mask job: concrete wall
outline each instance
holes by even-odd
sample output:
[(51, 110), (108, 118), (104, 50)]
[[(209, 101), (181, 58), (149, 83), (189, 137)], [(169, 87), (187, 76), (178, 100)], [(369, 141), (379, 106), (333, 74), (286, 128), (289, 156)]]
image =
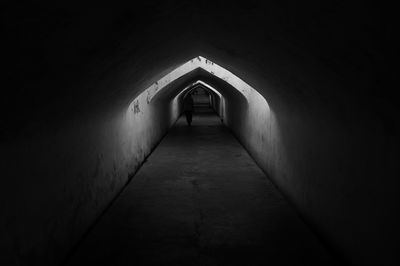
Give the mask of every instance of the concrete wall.
[[(1, 107), (1, 175), (0, 264), (53, 265), (62, 259), (70, 248), (123, 186), (173, 117), (179, 105), (174, 103), (131, 116), (129, 109), (132, 100), (166, 74), (195, 56), (204, 55), (243, 79), (268, 101), (269, 113), (259, 109), (258, 96), (246, 101), (225, 84), (202, 75), (209, 84), (220, 89), (226, 99), (225, 120), (258, 163), (308, 222), (341, 256), (356, 264), (398, 265), (399, 188), (397, 153), (399, 146), (398, 104), (385, 53), (392, 28), (392, 14), (381, 11), (380, 6), (367, 0), (362, 3), (329, 1), (253, 1), (235, 2), (211, 1), (191, 2), (148, 1), (131, 7), (104, 5), (83, 5), (33, 4), (5, 6), (3, 23), (6, 51), (3, 61), (7, 68), (2, 74), (3, 101)], [(130, 134), (137, 127), (128, 118), (149, 122), (155, 119), (154, 131), (144, 141), (141, 129)], [(146, 105), (139, 104), (139, 109), (144, 112)]]
[(16, 143), (2, 143), (2, 162), (10, 161), (2, 166), (2, 172), (7, 178), (7, 185), (1, 186), (2, 204), (0, 226), (0, 265), (56, 265), (62, 262), (66, 255), (79, 240), (133, 175), (143, 161), (175, 121), (180, 113), (179, 106), (168, 101), (149, 103), (146, 91), (134, 99), (129, 107), (96, 116), (82, 117), (79, 121), (73, 120), (61, 128), (39, 132), (29, 138)]
[[(5, 206), (3, 223), (5, 257), (7, 263), (36, 264), (51, 264), (62, 259), (123, 186), (180, 113), (181, 97), (177, 97), (179, 90), (199, 78), (218, 89), (224, 100), (223, 118), (226, 123), (262, 168), (293, 204), (304, 218), (322, 238), (329, 245), (347, 260), (364, 264), (374, 261), (388, 264), (396, 259), (396, 253), (386, 247), (380, 251), (375, 245), (376, 241), (393, 242), (391, 234), (382, 235), (387, 220), (375, 219), (377, 214), (387, 217), (396, 203), (387, 201), (391, 195), (386, 183), (382, 185), (388, 196), (379, 200), (379, 195), (371, 197), (371, 187), (378, 188), (376, 180), (363, 178), (359, 170), (370, 171), (366, 165), (376, 162), (376, 158), (369, 156), (365, 149), (373, 149), (373, 154), (386, 147), (378, 143), (373, 146), (363, 146), (367, 141), (362, 134), (368, 138), (368, 143), (372, 144), (381, 133), (367, 121), (356, 126), (337, 124), (329, 113), (315, 114), (296, 108), (280, 106), (274, 110), (260, 93), (248, 87), (244, 88), (235, 83), (231, 84), (206, 71), (191, 70), (184, 78), (174, 81), (151, 98), (152, 85), (125, 107), (99, 115), (83, 117), (53, 131), (38, 132), (27, 141), (6, 148), (6, 154), (12, 154), (13, 164), (4, 166), (17, 191), (4, 191), (3, 197), (14, 200), (14, 204)], [(362, 128), (368, 126), (375, 130), (365, 132)], [(355, 131), (352, 136), (346, 129), (352, 127)], [(366, 242), (369, 248), (368, 256), (365, 256)], [(383, 260), (380, 254), (389, 254)], [(353, 183), (356, 178), (360, 178), (359, 182)], [(390, 188), (396, 188), (394, 181)], [(248, 91), (244, 96), (242, 89)], [(22, 169), (17, 172), (11, 169)]]
[[(343, 110), (338, 110), (335, 114), (314, 112), (288, 106), (286, 110), (281, 106), (278, 110), (269, 109), (261, 95), (254, 93), (249, 96), (247, 105), (237, 98), (226, 96), (227, 108), (226, 125), (230, 127), (258, 164), (268, 175), (294, 206), (303, 218), (320, 237), (322, 242), (328, 246), (334, 254), (345, 261), (359, 265), (395, 265), (399, 260), (396, 242), (399, 232), (395, 225), (399, 221), (395, 213), (398, 211), (396, 193), (399, 182), (395, 177), (399, 169), (394, 159), (396, 142), (393, 137), (388, 137), (382, 124), (369, 112), (357, 112), (344, 121), (337, 118)], [(394, 145), (391, 149), (388, 145)]]
[[(217, 73), (207, 70), (197, 74), (220, 92), (225, 102), (224, 121), (250, 153), (257, 162), (292, 203), (302, 217), (320, 237), (322, 241), (341, 259), (357, 264), (391, 264), (398, 259), (394, 245), (377, 246), (378, 242), (394, 243), (397, 232), (393, 231), (396, 218), (391, 215), (396, 212), (395, 189), (398, 181), (393, 177), (384, 177), (392, 181), (390, 188), (386, 187), (389, 183), (379, 184), (378, 179), (366, 178), (371, 170), (365, 166), (377, 164), (376, 154), (382, 154), (386, 149), (384, 143), (377, 136), (385, 136), (384, 129), (376, 125), (369, 113), (360, 113), (356, 123), (350, 119), (348, 124), (338, 122), (337, 113), (324, 112), (320, 113), (296, 107), (291, 107), (271, 109), (263, 96), (254, 89), (233, 82), (225, 74), (224, 79), (220, 79)], [(387, 164), (385, 171), (394, 172), (396, 168), (395, 162), (388, 161), (386, 155), (378, 164)], [(382, 217), (392, 216), (393, 220), (379, 219), (375, 215)], [(387, 191), (385, 197), (377, 191)], [(169, 90), (179, 90), (179, 87), (170, 87)], [(373, 175), (380, 176), (380, 170)], [(386, 225), (393, 225), (386, 231)], [(368, 249), (368, 257), (364, 254)], [(388, 254), (384, 258), (381, 254)], [(240, 93), (247, 90), (246, 94)]]
[[(385, 147), (384, 132), (374, 121), (360, 117), (357, 127), (353, 121), (346, 125), (334, 125), (330, 117), (293, 112), (275, 112), (262, 104), (262, 100), (257, 96), (249, 98), (249, 104), (245, 106), (227, 96), (227, 116), (226, 123), (260, 166), (293, 204), (300, 214), (336, 255), (347, 261), (364, 265), (390, 265), (398, 259), (394, 238), (397, 233), (394, 224), (397, 219), (393, 216), (397, 209), (395, 201), (396, 189), (398, 182), (394, 177), (397, 167), (394, 161), (388, 161), (388, 157), (394, 156), (394, 150), (388, 153)], [(376, 169), (368, 166), (385, 165), (386, 169)], [(394, 246), (387, 247), (378, 243), (390, 243)], [(372, 174), (376, 178), (366, 178)], [(374, 157), (381, 153), (381, 158)], [(387, 220), (388, 216), (395, 220)]]

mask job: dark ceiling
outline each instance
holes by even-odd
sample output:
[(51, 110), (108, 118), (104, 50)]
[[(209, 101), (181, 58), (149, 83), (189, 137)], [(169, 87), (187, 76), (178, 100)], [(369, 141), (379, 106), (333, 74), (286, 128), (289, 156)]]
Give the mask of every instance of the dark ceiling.
[[(383, 105), (394, 104), (393, 91), (388, 74), (386, 53), (392, 29), (390, 12), (372, 1), (252, 1), (145, 1), (139, 4), (133, 2), (129, 5), (107, 4), (75, 4), (37, 3), (4, 5), (2, 9), (3, 47), (3, 64), (6, 82), (3, 86), (3, 113), (6, 117), (2, 133), (16, 132), (28, 121), (53, 121), (55, 117), (59, 120), (102, 106), (120, 104), (136, 94), (122, 88), (123, 84), (135, 87), (148, 85), (165, 72), (193, 57), (202, 54), (233, 71), (251, 84), (256, 86), (259, 79), (269, 79), (268, 72), (276, 84), (285, 82), (287, 90), (271, 92), (269, 96), (273, 104), (275, 98), (287, 99), (307, 94), (303, 102), (337, 100), (339, 94), (345, 93), (352, 101), (364, 102), (361, 106), (379, 103)], [(307, 82), (295, 76), (310, 76), (307, 80), (318, 79), (322, 69), (332, 77), (346, 91), (337, 93), (338, 85), (331, 91), (318, 85), (307, 91), (295, 88), (293, 84)]]

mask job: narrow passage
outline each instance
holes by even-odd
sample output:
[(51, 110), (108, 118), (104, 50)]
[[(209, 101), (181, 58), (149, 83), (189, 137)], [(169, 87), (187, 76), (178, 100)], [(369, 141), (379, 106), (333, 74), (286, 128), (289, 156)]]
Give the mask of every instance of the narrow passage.
[(181, 117), (144, 164), (121, 195), (86, 238), (72, 257), (68, 265), (236, 265), (333, 265), (332, 258), (305, 225), (228, 129), (222, 125), (218, 117), (209, 109), (203, 108), (194, 114), (192, 127), (186, 126), (185, 117)]

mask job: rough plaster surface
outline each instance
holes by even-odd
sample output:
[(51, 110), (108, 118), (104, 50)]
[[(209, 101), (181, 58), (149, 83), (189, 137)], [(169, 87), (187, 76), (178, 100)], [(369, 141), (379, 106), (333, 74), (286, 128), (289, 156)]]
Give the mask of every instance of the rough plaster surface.
[[(4, 87), (7, 92), (1, 106), (4, 120), (1, 125), (1, 159), (2, 169), (0, 239), (2, 249), (0, 262), (45, 265), (61, 260), (69, 248), (123, 185), (150, 148), (151, 140), (136, 143), (125, 130), (137, 127), (127, 119), (130, 103), (156, 81), (192, 58), (201, 55), (232, 72), (255, 89), (268, 101), (270, 112), (265, 114), (254, 107), (247, 110), (239, 95), (229, 92), (229, 87), (218, 81), (204, 80), (214, 87), (220, 87), (225, 98), (227, 122), (257, 162), (315, 230), (346, 259), (357, 264), (398, 264), (398, 202), (398, 125), (397, 120), (398, 107), (384, 52), (391, 29), (391, 16), (381, 12), (380, 6), (368, 1), (362, 3), (329, 1), (259, 1), (234, 2), (228, 5), (222, 1), (168, 2), (147, 1), (141, 6), (101, 6), (42, 4), (10, 5), (5, 7), (3, 23), (6, 51), (3, 60), (7, 67)], [(157, 126), (149, 136), (159, 136), (173, 116), (176, 104), (158, 101), (161, 105), (148, 114)], [(144, 108), (141, 103), (132, 109), (139, 115)], [(135, 146), (135, 152), (126, 148)]]
[[(8, 176), (13, 183), (9, 185), (12, 190), (2, 190), (2, 195), (8, 201), (4, 205), (1, 232), (2, 255), (1, 259), (2, 265), (53, 265), (61, 262), (65, 255), (82, 236), (126, 183), (179, 115), (179, 107), (168, 102), (155, 106), (148, 103), (146, 93), (141, 93), (133, 102), (130, 108), (113, 116), (88, 118), (79, 123), (67, 125), (66, 129), (36, 136), (13, 147), (6, 147), (9, 155), (15, 160), (13, 164), (4, 166), (4, 170), (12, 168), (19, 169)], [(19, 165), (23, 161), (23, 166)]]
[(80, 245), (67, 264), (72, 266), (89, 265), (106, 266), (139, 265), (180, 265), (197, 266), (288, 265), (327, 266), (340, 265), (324, 247), (287, 202), (246, 151), (233, 136), (231, 130), (223, 125), (218, 117), (205, 106), (196, 106), (192, 126), (188, 127), (183, 114), (140, 169), (126, 188)]

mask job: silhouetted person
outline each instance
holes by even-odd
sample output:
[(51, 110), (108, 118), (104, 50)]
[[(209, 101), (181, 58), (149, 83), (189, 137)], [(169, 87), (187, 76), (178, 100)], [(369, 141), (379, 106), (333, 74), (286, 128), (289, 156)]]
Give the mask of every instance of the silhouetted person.
[(184, 100), (183, 107), (188, 125), (190, 126), (192, 121), (193, 105), (194, 105), (192, 95), (190, 94), (186, 96)]

